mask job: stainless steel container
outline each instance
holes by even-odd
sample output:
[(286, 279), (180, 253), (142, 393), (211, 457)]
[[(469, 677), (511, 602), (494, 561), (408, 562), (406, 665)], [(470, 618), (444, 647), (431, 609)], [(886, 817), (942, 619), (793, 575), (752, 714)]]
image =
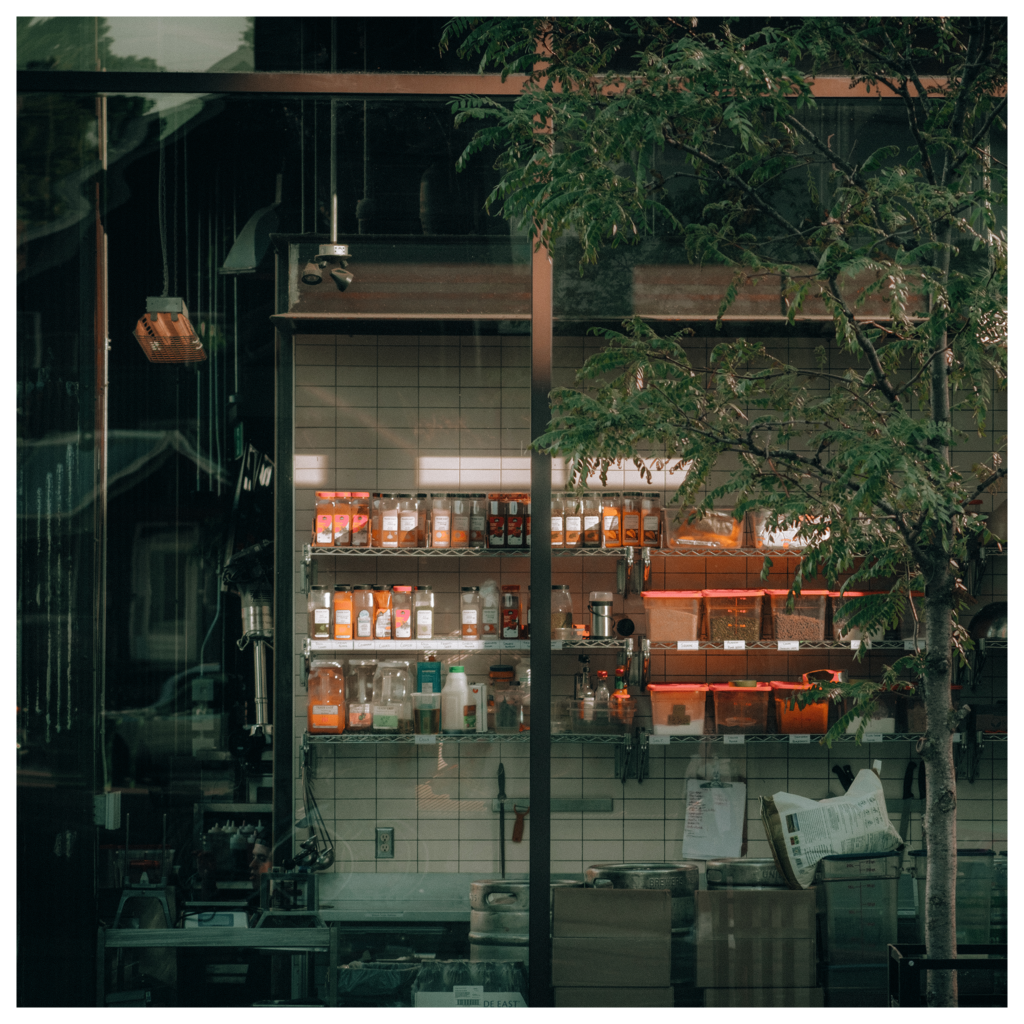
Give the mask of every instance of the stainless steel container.
[(699, 885), (699, 869), (697, 864), (692, 862), (628, 862), (596, 864), (588, 867), (585, 872), (586, 885), (594, 887), (610, 886), (619, 889), (666, 889), (671, 895), (673, 931), (692, 927), (695, 919), (693, 895)]
[[(470, 961), (501, 960), (529, 961), (529, 880), (498, 880), (473, 881), (470, 885)], [(550, 882), (550, 888), (582, 888), (582, 882), (570, 880), (558, 880)]]
[(708, 890), (730, 888), (761, 889), (785, 889), (789, 886), (772, 858), (730, 858), (710, 860), (706, 864), (706, 880)]

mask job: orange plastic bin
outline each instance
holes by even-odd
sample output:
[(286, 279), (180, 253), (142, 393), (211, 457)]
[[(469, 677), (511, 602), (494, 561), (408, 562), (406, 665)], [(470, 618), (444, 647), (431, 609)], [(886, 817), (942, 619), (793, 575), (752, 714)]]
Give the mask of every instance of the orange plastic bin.
[(770, 684), (775, 702), (776, 720), (778, 732), (788, 734), (824, 734), (828, 729), (829, 706), (827, 696), (823, 695), (820, 699), (801, 708), (796, 702), (795, 693), (812, 689), (811, 684), (773, 681)]
[(763, 734), (767, 732), (768, 701), (772, 691), (771, 685), (766, 682), (758, 682), (754, 685), (710, 684), (713, 695), (717, 734)]

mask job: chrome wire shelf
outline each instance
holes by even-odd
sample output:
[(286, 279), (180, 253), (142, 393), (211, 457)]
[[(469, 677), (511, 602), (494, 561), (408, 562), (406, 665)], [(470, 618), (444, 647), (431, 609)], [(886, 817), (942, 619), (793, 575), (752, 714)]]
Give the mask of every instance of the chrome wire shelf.
[[(781, 653), (813, 650), (853, 652), (859, 648), (846, 641), (789, 641), (763, 640), (746, 642), (744, 647), (727, 647), (724, 641), (649, 641), (650, 650), (695, 651), (727, 651), (731, 653), (771, 650)], [(911, 640), (875, 641), (863, 644), (863, 649), (874, 652), (912, 651), (914, 647)], [(1006, 650), (1008, 641), (1003, 639), (977, 640), (979, 649), (985, 651)], [(780, 644), (793, 644), (798, 646), (780, 646)], [(688, 644), (692, 646), (683, 647), (679, 644)]]
[[(310, 654), (329, 653), (372, 652), (455, 652), (468, 653), (514, 651), (530, 652), (531, 640), (504, 640), (498, 639), (476, 640), (464, 640), (456, 638), (437, 638), (429, 640), (328, 640), (307, 638), (303, 640), (303, 653), (307, 658)], [(591, 639), (550, 641), (551, 650), (558, 651), (601, 649), (632, 649), (632, 639)]]

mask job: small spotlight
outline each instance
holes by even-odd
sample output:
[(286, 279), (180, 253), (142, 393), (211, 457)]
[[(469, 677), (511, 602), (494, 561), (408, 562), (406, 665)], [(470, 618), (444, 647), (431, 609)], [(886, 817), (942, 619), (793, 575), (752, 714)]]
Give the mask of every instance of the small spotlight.
[(311, 286), (319, 285), (323, 280), (325, 270), (329, 274), (339, 291), (345, 291), (353, 282), (354, 276), (347, 268), (347, 262), (351, 257), (347, 245), (332, 242), (319, 245), (317, 256), (307, 262), (301, 273), (301, 279), (304, 284)]
[(188, 311), (181, 297), (146, 297), (146, 312), (139, 320), (133, 333), (149, 361), (156, 363), (184, 363), (205, 361), (207, 357), (200, 340), (188, 318)]
[(322, 274), (321, 269), (317, 262), (313, 261), (309, 261), (303, 270), (301, 277), (304, 284), (311, 285), (317, 285), (321, 283), (322, 279)]
[(334, 281), (339, 291), (345, 291), (352, 283), (354, 279), (353, 274), (347, 270), (343, 262), (341, 267), (336, 267), (330, 271), (330, 276)]

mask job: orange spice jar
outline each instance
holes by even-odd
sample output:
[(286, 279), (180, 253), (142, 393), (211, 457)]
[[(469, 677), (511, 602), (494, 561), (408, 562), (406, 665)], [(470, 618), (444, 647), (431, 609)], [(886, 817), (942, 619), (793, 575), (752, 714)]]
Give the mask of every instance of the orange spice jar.
[(370, 543), (370, 492), (351, 492), (351, 547), (368, 547)]
[(333, 640), (348, 640), (353, 639), (353, 599), (351, 586), (343, 584), (335, 584), (332, 600), (332, 612)]
[(335, 492), (335, 498), (333, 514), (333, 547), (350, 547), (352, 536), (351, 532), (352, 510), (351, 496), (350, 492)]
[(312, 547), (333, 547), (333, 524), (335, 491), (315, 491), (316, 501), (313, 524)]
[(622, 512), (621, 495), (617, 492), (610, 492), (602, 498), (602, 516), (601, 547), (606, 548), (617, 548), (622, 546)]

